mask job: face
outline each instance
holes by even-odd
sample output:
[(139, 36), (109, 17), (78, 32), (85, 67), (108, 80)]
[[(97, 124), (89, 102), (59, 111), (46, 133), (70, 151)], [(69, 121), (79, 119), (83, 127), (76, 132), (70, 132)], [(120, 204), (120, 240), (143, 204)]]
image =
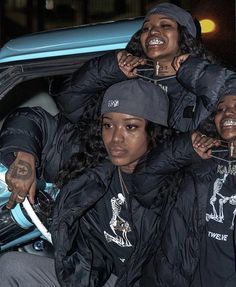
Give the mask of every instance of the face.
[(162, 60), (167, 60), (172, 62), (173, 58), (178, 54), (179, 50), (178, 39), (179, 39), (178, 26), (177, 22), (171, 19), (164, 15), (158, 14), (153, 14), (148, 17), (144, 22), (140, 39), (142, 47), (147, 57), (151, 59)]
[(236, 95), (231, 95), (233, 96), (226, 96), (221, 99), (218, 104), (217, 108), (217, 112), (215, 118), (215, 124), (218, 132), (222, 138), (228, 141), (232, 141), (236, 140)]
[(110, 159), (114, 165), (121, 167), (121, 170), (128, 173), (132, 173), (138, 162), (141, 157), (147, 152), (148, 146), (147, 134), (145, 129), (146, 125), (146, 121), (143, 119), (135, 116), (119, 113), (114, 113), (110, 112), (103, 115), (102, 126), (102, 135), (104, 144), (107, 151)]

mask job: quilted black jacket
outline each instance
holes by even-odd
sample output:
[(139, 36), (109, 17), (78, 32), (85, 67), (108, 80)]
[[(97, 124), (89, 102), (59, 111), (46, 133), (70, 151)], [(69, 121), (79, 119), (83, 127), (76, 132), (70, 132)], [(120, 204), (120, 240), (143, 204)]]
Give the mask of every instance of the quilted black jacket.
[[(156, 78), (156, 84), (160, 85), (167, 93), (170, 99), (169, 120), (169, 126), (177, 130), (184, 132), (191, 130), (195, 130), (203, 119), (207, 118), (212, 111), (212, 108), (219, 97), (224, 92), (226, 87), (225, 83), (230, 78), (236, 78), (235, 73), (219, 65), (211, 64), (207, 61), (199, 58), (189, 57), (181, 66), (176, 76), (172, 77), (168, 77)], [(84, 64), (81, 68), (65, 80), (59, 83), (56, 80), (51, 87), (51, 92), (63, 114), (73, 122), (78, 122), (86, 104), (95, 92), (101, 92), (111, 85), (122, 80), (126, 80), (126, 77), (119, 68), (116, 57), (117, 51), (115, 51), (93, 59)], [(85, 92), (88, 86), (93, 87), (94, 90), (90, 93)], [(152, 77), (152, 74), (148, 73), (144, 76)]]
[[(207, 202), (209, 194), (212, 190), (212, 186), (217, 172), (217, 165), (223, 162), (213, 158), (208, 160), (202, 160), (187, 167), (177, 195), (176, 201), (172, 207), (170, 213), (165, 213), (162, 218), (164, 231), (161, 243), (158, 250), (149, 263), (145, 268), (145, 276), (143, 279), (142, 286), (169, 287), (189, 287), (193, 281), (195, 286), (201, 286), (196, 271), (200, 260), (201, 244), (202, 237), (205, 231), (207, 206)], [(230, 278), (228, 282), (223, 286), (236, 286), (229, 282), (234, 278)], [(236, 230), (234, 227), (234, 246), (236, 246), (235, 234)], [(140, 180), (143, 180), (141, 175)], [(236, 276), (235, 272), (234, 281)]]
[[(56, 270), (61, 286), (103, 286), (106, 281), (112, 272), (112, 261), (106, 248), (98, 242), (93, 240), (89, 227), (82, 224), (84, 215), (87, 214), (109, 189), (112, 178), (117, 171), (111, 163), (107, 161), (70, 182), (63, 188), (58, 197), (51, 229), (55, 250)], [(149, 154), (146, 164), (137, 172), (132, 175), (132, 180), (135, 187), (130, 199), (131, 217), (137, 239), (134, 250), (124, 267), (120, 272), (116, 286), (122, 287), (143, 286), (140, 281), (143, 275), (143, 269), (146, 262), (159, 246), (161, 236), (161, 232), (159, 226), (162, 215), (171, 194), (166, 190), (163, 192), (162, 188), (165, 184), (165, 180), (175, 171), (195, 160), (200, 160), (193, 149), (189, 135), (178, 136), (178, 139), (167, 147), (159, 147)]]
[(16, 110), (8, 116), (3, 125), (0, 134), (0, 161), (8, 167), (14, 160), (14, 152), (19, 151), (23, 151), (28, 152), (34, 155), (36, 159), (36, 163), (37, 179), (43, 179), (48, 182), (54, 182), (56, 176), (65, 163), (71, 156), (75, 152), (79, 152), (79, 144), (74, 142), (77, 134), (79, 132), (77, 126), (71, 123), (60, 114), (53, 116), (40, 107), (29, 108), (25, 107)]

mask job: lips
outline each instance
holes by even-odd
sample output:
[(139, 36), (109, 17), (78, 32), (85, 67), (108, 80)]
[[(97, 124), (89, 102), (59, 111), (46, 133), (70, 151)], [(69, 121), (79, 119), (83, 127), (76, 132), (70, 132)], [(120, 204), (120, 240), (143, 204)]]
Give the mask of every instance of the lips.
[(150, 48), (163, 45), (165, 43), (163, 39), (159, 37), (154, 37), (147, 39), (146, 43), (146, 47), (149, 48)]
[(109, 152), (112, 157), (121, 157), (125, 155), (126, 154), (126, 150), (122, 148), (118, 148), (114, 147), (115, 148), (109, 148)]
[(221, 128), (228, 128), (235, 127), (236, 125), (236, 119), (229, 118), (231, 119), (225, 119), (221, 121)]

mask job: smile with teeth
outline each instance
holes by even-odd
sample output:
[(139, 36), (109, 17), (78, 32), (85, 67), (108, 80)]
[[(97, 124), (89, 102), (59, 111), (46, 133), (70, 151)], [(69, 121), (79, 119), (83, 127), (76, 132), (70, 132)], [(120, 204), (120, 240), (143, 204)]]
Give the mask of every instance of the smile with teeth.
[(236, 126), (236, 120), (232, 119), (229, 119), (222, 122), (222, 127), (225, 127)]
[(148, 42), (149, 47), (150, 46), (155, 45), (160, 45), (164, 44), (164, 41), (163, 41), (158, 38), (153, 38), (149, 41)]

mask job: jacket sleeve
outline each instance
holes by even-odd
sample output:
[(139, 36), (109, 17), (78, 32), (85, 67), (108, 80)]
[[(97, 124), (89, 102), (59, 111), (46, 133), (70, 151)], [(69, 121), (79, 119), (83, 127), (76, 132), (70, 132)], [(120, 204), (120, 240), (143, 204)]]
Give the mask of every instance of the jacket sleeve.
[[(162, 146), (157, 147), (154, 151), (150, 153), (144, 168), (139, 171), (135, 172), (133, 176), (134, 195), (141, 204), (148, 207), (157, 207), (161, 201), (160, 197), (162, 197), (162, 192), (167, 193), (166, 191), (161, 189), (166, 185), (166, 180), (170, 178), (170, 176), (173, 181), (175, 173), (184, 167), (189, 165), (195, 162), (201, 161), (201, 159), (198, 155), (193, 149), (192, 144), (190, 133), (188, 133), (177, 136), (176, 139)], [(172, 180), (168, 180), (169, 183)]]
[(5, 120), (0, 133), (0, 159), (2, 163), (8, 166), (14, 161), (14, 152), (20, 151), (24, 151), (33, 154), (36, 159), (37, 168), (41, 165), (42, 155), (47, 153), (46, 151), (51, 145), (54, 133), (57, 128), (57, 120), (43, 109), (35, 107), (36, 108), (20, 108), (11, 113)]
[[(165, 226), (166, 227), (162, 238), (162, 243), (157, 253), (154, 255), (155, 259), (154, 264), (156, 279), (155, 286), (163, 286), (164, 283), (171, 287), (174, 282), (174, 286), (179, 287), (185, 287), (189, 286), (193, 279), (198, 263), (199, 263), (200, 251), (199, 245), (201, 240), (201, 234), (199, 231), (200, 222), (198, 217), (204, 212), (200, 209), (201, 203), (197, 203), (197, 198), (207, 191), (204, 187), (205, 183), (201, 183), (199, 187), (202, 191), (202, 194), (197, 196), (196, 187), (196, 181), (194, 181), (191, 172), (186, 174), (181, 184), (179, 193), (178, 193), (175, 204), (171, 210), (169, 215), (167, 218), (168, 220)], [(201, 202), (205, 202), (204, 198)]]
[[(82, 218), (88, 210), (90, 210), (95, 204), (104, 194), (107, 186), (114, 171), (114, 167), (110, 161), (104, 161), (95, 168), (89, 169), (83, 174), (67, 183), (63, 188), (57, 197), (56, 203), (54, 208), (53, 221), (50, 227), (55, 253), (55, 262), (58, 278), (62, 286), (77, 286), (78, 282), (82, 283), (78, 286), (103, 286), (111, 273), (112, 265), (105, 251), (97, 249), (97, 248), (82, 227)], [(92, 264), (96, 261), (97, 268), (92, 268)], [(94, 252), (93, 248), (97, 250)]]
[[(200, 97), (202, 102), (204, 106), (207, 110), (212, 111), (220, 96), (221, 96), (227, 91), (228, 87), (228, 83), (232, 80), (236, 80), (236, 74), (234, 71), (230, 70), (225, 67), (216, 64), (212, 64), (207, 61), (200, 58), (194, 57), (189, 57), (181, 66), (177, 74), (177, 79), (185, 88), (193, 93), (198, 97)], [(196, 110), (194, 114), (198, 114)]]
[(55, 97), (55, 100), (60, 110), (64, 116), (68, 118), (71, 122), (76, 123), (78, 122), (85, 109), (88, 102), (93, 96), (103, 92), (107, 88), (113, 84), (123, 80), (127, 79), (123, 72), (119, 69), (116, 56), (117, 52), (113, 51), (102, 56), (98, 57), (92, 59), (87, 62), (70, 76), (63, 81), (53, 81), (51, 85), (50, 91), (51, 95)]

